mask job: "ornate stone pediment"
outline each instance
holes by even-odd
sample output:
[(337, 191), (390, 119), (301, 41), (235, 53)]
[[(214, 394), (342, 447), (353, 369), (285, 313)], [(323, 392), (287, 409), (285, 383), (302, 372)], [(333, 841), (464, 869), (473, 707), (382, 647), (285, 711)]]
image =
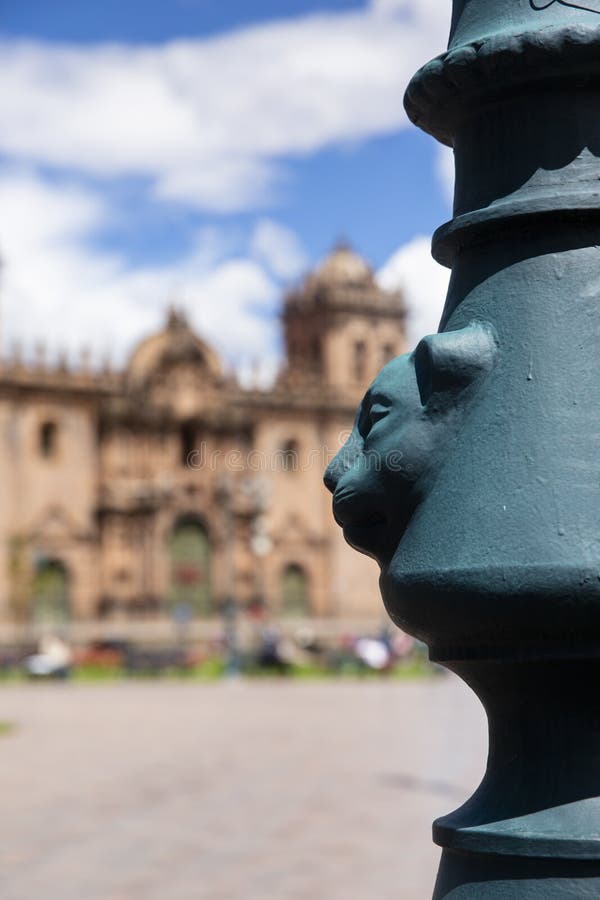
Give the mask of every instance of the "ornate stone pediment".
[(41, 514), (32, 524), (30, 535), (31, 540), (53, 546), (65, 541), (76, 539), (82, 536), (83, 527), (63, 507), (52, 506), (45, 509)]
[(219, 360), (213, 349), (196, 335), (182, 313), (171, 309), (166, 326), (159, 332), (149, 337), (136, 348), (129, 362), (126, 381), (130, 391), (134, 393), (142, 392), (145, 402), (153, 406), (167, 408), (178, 417), (191, 417), (199, 411), (207, 395), (222, 383), (223, 377)]

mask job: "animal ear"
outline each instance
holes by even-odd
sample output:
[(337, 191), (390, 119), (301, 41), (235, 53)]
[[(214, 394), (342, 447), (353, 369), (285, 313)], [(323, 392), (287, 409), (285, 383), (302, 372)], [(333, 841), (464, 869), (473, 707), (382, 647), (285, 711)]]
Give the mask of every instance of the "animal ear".
[(421, 402), (425, 405), (433, 394), (458, 391), (463, 389), (487, 372), (492, 368), (497, 351), (497, 344), (490, 326), (484, 323), (474, 322), (459, 330), (443, 332), (427, 336), (421, 340), (414, 352), (414, 361)]

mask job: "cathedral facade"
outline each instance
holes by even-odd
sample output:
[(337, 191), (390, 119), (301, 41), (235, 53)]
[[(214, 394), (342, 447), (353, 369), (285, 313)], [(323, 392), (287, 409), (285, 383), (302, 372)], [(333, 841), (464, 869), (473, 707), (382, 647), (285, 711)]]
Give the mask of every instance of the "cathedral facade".
[(402, 296), (380, 290), (368, 265), (347, 247), (339, 247), (284, 300), (282, 316), (286, 358), (275, 384), (267, 390), (248, 389), (223, 371), (218, 355), (193, 331), (182, 314), (172, 310), (164, 328), (138, 345), (123, 372), (102, 372), (11, 360), (0, 369), (0, 464), (5, 496), (0, 508), (0, 620), (5, 623), (57, 623), (171, 617), (211, 619), (232, 601), (245, 608), (266, 607), (274, 617), (357, 619), (373, 615), (378, 606), (377, 565), (347, 548), (332, 518), (330, 497), (322, 485), (323, 469), (348, 434), (357, 404), (367, 384), (386, 361), (405, 349), (405, 309)]

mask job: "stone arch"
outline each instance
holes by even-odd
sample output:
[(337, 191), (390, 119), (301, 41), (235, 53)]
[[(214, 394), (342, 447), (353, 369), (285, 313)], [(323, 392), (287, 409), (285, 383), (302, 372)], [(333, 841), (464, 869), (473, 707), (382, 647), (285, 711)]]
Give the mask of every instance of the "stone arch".
[(70, 588), (70, 576), (66, 566), (59, 558), (42, 558), (36, 563), (31, 584), (31, 617), (34, 623), (45, 625), (61, 625), (69, 621), (71, 617)]
[(209, 616), (213, 610), (211, 579), (212, 548), (209, 533), (202, 518), (194, 514), (184, 514), (177, 518), (167, 538), (169, 561), (169, 604), (171, 611), (198, 616)]

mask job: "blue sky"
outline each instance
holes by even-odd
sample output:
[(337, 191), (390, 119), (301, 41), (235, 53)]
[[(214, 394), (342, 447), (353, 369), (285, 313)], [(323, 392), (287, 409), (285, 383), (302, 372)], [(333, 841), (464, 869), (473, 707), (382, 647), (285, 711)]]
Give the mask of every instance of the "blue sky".
[(408, 124), (402, 110), (402, 90), (417, 67), (443, 48), (450, 4), (440, 0), (192, 0), (83, 3), (72, 0), (3, 0), (1, 32), (4, 87), (0, 99), (0, 200), (4, 213), (0, 236), (4, 268), (1, 311), (4, 341), (20, 340), (28, 347), (45, 335), (52, 353), (64, 346), (71, 354), (83, 343), (121, 363), (137, 339), (159, 325), (169, 301), (185, 306), (193, 322), (239, 371), (258, 357), (266, 379), (278, 363), (277, 314), (283, 290), (323, 257), (337, 238), (344, 237), (369, 259), (385, 286), (404, 288), (413, 312), (413, 335), (434, 328), (448, 277), (427, 256), (428, 235), (450, 215), (451, 165), (448, 153)]
[(84, 42), (115, 41), (131, 43), (153, 42), (158, 43), (183, 36), (208, 36), (266, 21), (284, 18), (290, 19), (311, 13), (324, 11), (339, 12), (361, 9), (364, 5), (360, 0), (259, 0), (152, 0), (105, 0), (101, 3), (83, 3), (79, 0), (30, 0), (25, 4), (20, 0), (4, 0), (2, 7), (2, 28), (4, 33), (19, 37), (40, 37), (46, 40)]

